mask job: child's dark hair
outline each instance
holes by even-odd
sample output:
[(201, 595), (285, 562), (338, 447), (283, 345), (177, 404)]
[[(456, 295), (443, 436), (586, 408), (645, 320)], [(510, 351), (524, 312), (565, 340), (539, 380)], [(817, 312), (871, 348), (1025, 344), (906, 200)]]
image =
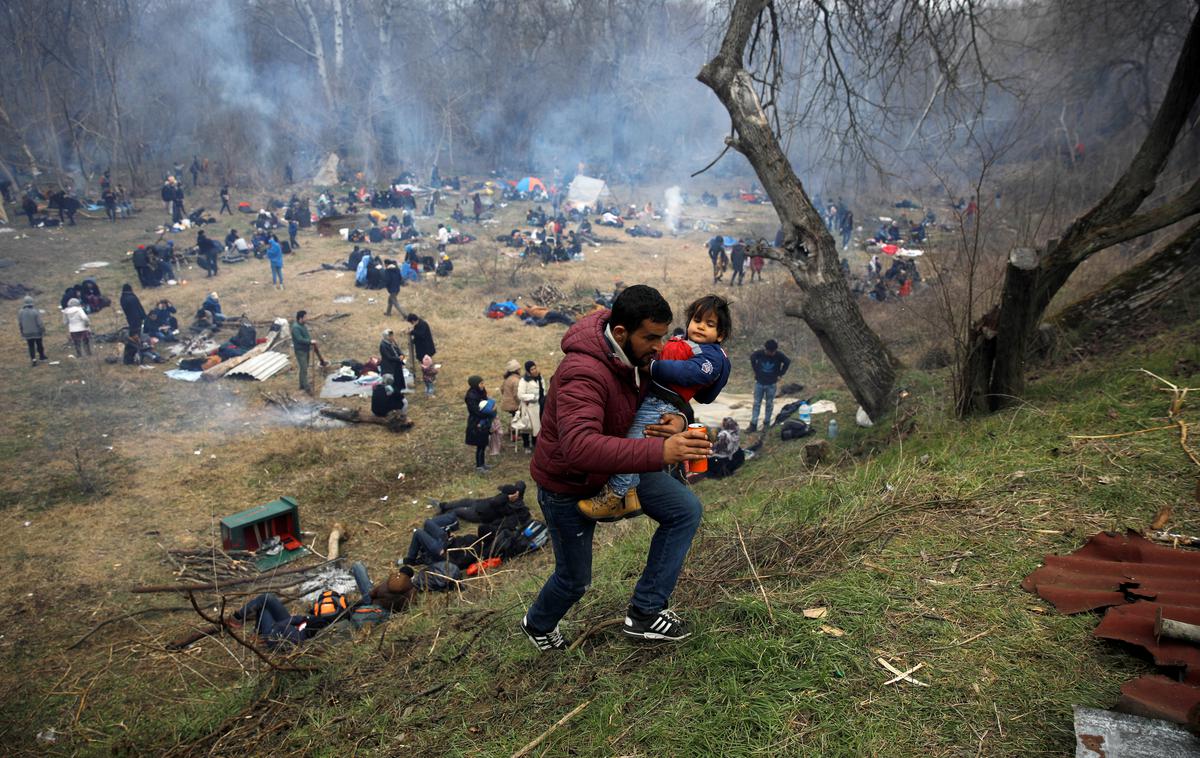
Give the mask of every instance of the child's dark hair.
[(710, 313), (714, 315), (717, 321), (718, 340), (724, 342), (732, 333), (732, 319), (728, 302), (718, 295), (713, 294), (699, 298), (687, 307), (685, 315), (686, 321), (690, 323), (697, 314), (702, 316)]

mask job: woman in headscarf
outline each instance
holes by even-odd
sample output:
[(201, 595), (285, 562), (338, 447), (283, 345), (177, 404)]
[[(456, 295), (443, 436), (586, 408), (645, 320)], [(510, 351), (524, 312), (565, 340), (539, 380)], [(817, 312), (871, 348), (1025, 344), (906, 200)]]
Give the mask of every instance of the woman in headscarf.
[(405, 389), (406, 385), (403, 373), (403, 366), (404, 356), (399, 345), (396, 340), (393, 330), (389, 328), (383, 330), (382, 337), (379, 347), (380, 364), (379, 369), (380, 374), (391, 374), (395, 379), (395, 386), (398, 391)]
[(506, 365), (501, 385), (499, 406), (501, 410), (508, 414), (505, 420), (511, 424), (516, 418), (520, 405), (517, 395), (519, 383), (521, 379), (520, 364), (516, 359), (510, 359)]
[(713, 454), (709, 459), (707, 476), (713, 478), (722, 478), (731, 474), (745, 462), (745, 454), (740, 445), (740, 434), (737, 422), (732, 417), (724, 417), (718, 436), (713, 448)]
[(524, 363), (525, 373), (518, 386), (517, 395), (520, 405), (514, 427), (519, 428), (525, 453), (532, 453), (537, 437), (540, 433), (541, 415), (545, 397), (543, 381), (537, 363), (531, 360)]
[(464, 397), (468, 415), (465, 437), (465, 444), (475, 447), (475, 463), (477, 472), (483, 473), (489, 470), (485, 457), (491, 431), (492, 421), (495, 416), (495, 401), (489, 402), (483, 378), (477, 375), (473, 375), (468, 378), (469, 388)]

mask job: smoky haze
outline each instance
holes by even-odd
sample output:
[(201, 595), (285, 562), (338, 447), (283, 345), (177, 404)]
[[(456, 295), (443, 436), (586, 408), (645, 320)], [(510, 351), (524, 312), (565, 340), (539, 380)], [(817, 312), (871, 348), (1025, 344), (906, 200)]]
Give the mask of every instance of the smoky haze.
[[(450, 0), (425, 4), (387, 0), (80, 0), (71, 3), (11, 0), (0, 6), (0, 173), (22, 182), (43, 173), (49, 183), (71, 181), (93, 193), (101, 170), (141, 190), (153, 188), (172, 167), (198, 156), (210, 162), (210, 180), (257, 186), (278, 180), (289, 163), (298, 181), (312, 177), (324, 156), (336, 151), (345, 169), (381, 183), (406, 168), (426, 180), (434, 163), (445, 173), (568, 176), (580, 167), (611, 180), (679, 185), (721, 151), (730, 121), (715, 96), (694, 78), (721, 39), (728, 14), (724, 3), (653, 0)], [(773, 107), (789, 155), (810, 192), (858, 194), (883, 177), (909, 179), (931, 167), (956, 172), (984, 148), (1022, 161), (1053, 155), (1078, 141), (1111, 140), (1145, 127), (1148, 104), (1159, 95), (1191, 5), (1187, 0), (977, 3), (973, 11), (989, 33), (968, 50), (953, 28), (940, 38), (946, 50), (897, 45), (913, 8), (891, 0), (827, 3), (834, 41), (825, 37), (825, 17), (809, 3), (776, 4), (783, 22), (778, 94)], [(750, 166), (731, 150), (711, 172), (750, 181)], [(750, 67), (764, 74), (765, 44)]]

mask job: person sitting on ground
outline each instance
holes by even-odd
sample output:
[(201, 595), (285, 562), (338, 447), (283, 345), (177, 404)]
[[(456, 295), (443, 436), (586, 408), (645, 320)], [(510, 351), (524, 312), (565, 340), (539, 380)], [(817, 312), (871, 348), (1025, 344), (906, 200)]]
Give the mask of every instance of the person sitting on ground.
[(201, 306), (201, 310), (209, 312), (214, 323), (219, 324), (224, 322), (226, 317), (223, 313), (218, 293), (214, 291), (209, 293)]
[[(659, 423), (665, 414), (679, 414), (678, 401), (686, 404), (695, 398), (702, 403), (711, 403), (719, 394), (728, 380), (731, 368), (728, 357), (721, 345), (732, 332), (732, 319), (727, 301), (718, 295), (707, 295), (691, 303), (686, 310), (687, 340), (673, 338), (665, 344), (657, 359), (650, 363), (651, 390), (642, 403), (626, 436), (631, 439), (643, 438), (646, 425)], [(613, 475), (598, 494), (591, 498), (579, 501), (579, 510), (590, 518), (602, 520), (638, 513), (640, 505), (636, 492), (640, 477), (634, 473)]]
[(406, 414), (407, 402), (402, 393), (403, 383), (397, 388), (393, 374), (385, 373), (380, 375), (380, 381), (372, 388), (371, 405), (371, 413), (378, 418), (384, 418), (394, 412), (399, 412), (402, 417)]
[(178, 341), (178, 322), (175, 316), (176, 308), (165, 298), (159, 300), (155, 307), (145, 315), (143, 331), (147, 336), (168, 342)]
[(707, 477), (712, 478), (722, 478), (730, 475), (745, 462), (745, 451), (741, 450), (739, 427), (738, 423), (732, 417), (726, 417), (722, 420), (721, 428), (713, 448), (713, 454), (709, 457)]

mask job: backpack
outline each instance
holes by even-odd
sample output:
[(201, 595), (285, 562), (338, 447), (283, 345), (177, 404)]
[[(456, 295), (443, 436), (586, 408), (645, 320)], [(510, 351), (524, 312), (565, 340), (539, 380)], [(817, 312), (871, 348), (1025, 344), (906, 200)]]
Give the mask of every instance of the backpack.
[(810, 425), (802, 421), (796, 420), (788, 420), (782, 425), (781, 432), (781, 440), (787, 440), (798, 439), (812, 434), (813, 430)]
[(457, 580), (461, 579), (463, 575), (462, 569), (448, 561), (441, 561), (427, 566), (413, 577), (412, 583), (419, 591), (430, 592), (448, 591), (457, 585)]
[(368, 625), (381, 623), (387, 620), (390, 616), (389, 612), (380, 606), (375, 604), (367, 604), (354, 607), (349, 615), (349, 621), (355, 629), (360, 629)]
[(529, 550), (535, 550), (544, 547), (548, 539), (549, 535), (546, 525), (542, 521), (532, 520), (524, 529), (522, 533), (529, 543)]
[(312, 609), (312, 616), (318, 618), (332, 618), (345, 611), (348, 606), (345, 597), (339, 592), (335, 590), (324, 590), (314, 603)]

